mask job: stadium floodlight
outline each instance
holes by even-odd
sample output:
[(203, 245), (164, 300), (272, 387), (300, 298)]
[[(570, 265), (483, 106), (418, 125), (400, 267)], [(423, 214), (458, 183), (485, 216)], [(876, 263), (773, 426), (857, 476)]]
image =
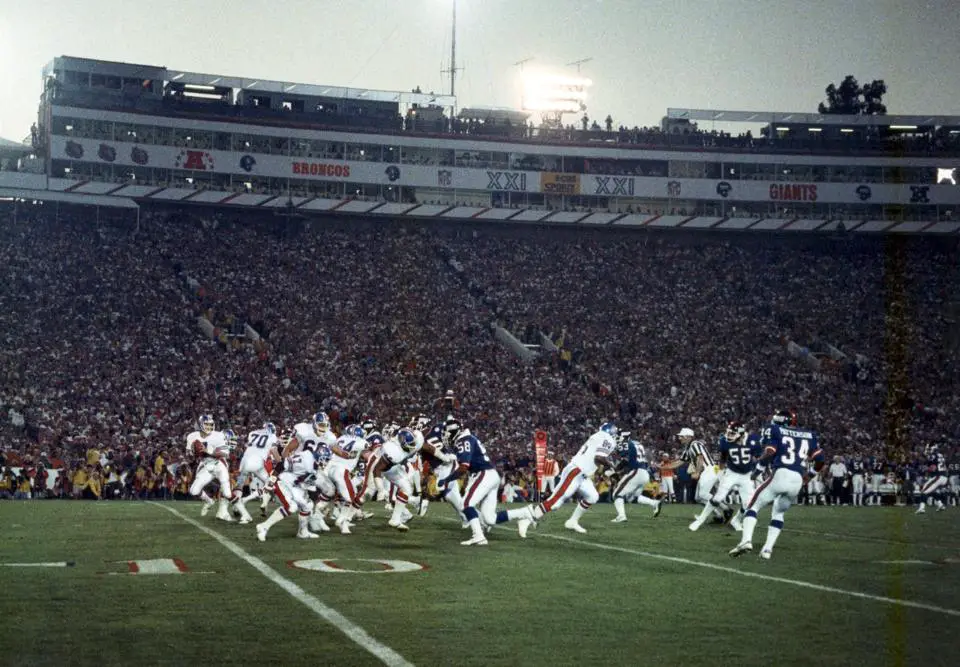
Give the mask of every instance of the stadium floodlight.
[(776, 131), (781, 132), (785, 132), (790, 131), (791, 128), (789, 127), (775, 127)]
[(593, 85), (590, 79), (540, 72), (525, 71), (522, 76), (523, 88), (522, 109), (536, 111), (575, 112), (584, 109), (586, 100), (588, 95), (586, 89)]
[(916, 130), (918, 126), (914, 125), (890, 125), (888, 129), (895, 130)]
[(840, 132), (846, 134), (853, 133), (854, 131), (853, 129), (849, 128), (842, 128), (841, 127)]
[(184, 84), (184, 89), (202, 91), (211, 91), (215, 90), (215, 87), (211, 85), (195, 84)]
[(822, 128), (815, 127), (811, 127), (807, 129), (810, 132), (817, 133), (822, 132)]

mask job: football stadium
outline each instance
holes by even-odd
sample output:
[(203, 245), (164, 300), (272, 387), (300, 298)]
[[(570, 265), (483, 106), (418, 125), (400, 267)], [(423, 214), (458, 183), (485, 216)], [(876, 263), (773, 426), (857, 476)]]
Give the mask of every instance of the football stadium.
[(42, 73), (30, 136), (0, 142), (0, 561), (2, 665), (568, 665), (955, 665), (960, 596), (960, 115), (886, 112), (884, 81), (831, 83), (821, 108), (793, 111), (667, 106), (649, 126), (591, 107), (592, 90), (621, 80), (589, 76), (589, 57), (544, 74), (515, 61), (524, 92), (509, 108), (457, 90), (457, 5), (454, 1), (444, 92), (352, 87), (333, 71), (322, 84), (239, 75), (225, 57), (222, 75), (76, 53), (29, 64)]

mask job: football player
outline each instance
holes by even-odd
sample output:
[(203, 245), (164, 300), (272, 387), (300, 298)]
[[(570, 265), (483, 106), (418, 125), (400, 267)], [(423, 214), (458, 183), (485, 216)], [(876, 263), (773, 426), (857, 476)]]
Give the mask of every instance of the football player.
[(960, 502), (960, 460), (957, 459), (957, 452), (954, 451), (952, 459), (948, 464), (950, 496), (950, 505), (957, 506)]
[[(283, 461), (302, 451), (310, 451), (314, 461), (319, 468), (329, 457), (332, 445), (336, 442), (336, 437), (330, 429), (330, 421), (328, 415), (322, 411), (314, 414), (310, 422), (295, 423), (293, 434), (283, 450)], [(325, 532), (330, 530), (325, 521), (324, 516), (336, 494), (336, 488), (325, 475), (315, 475), (310, 487), (316, 490), (317, 500), (313, 505), (310, 529)]]
[(269, 501), (270, 495), (264, 493), (264, 489), (271, 483), (270, 479), (274, 466), (281, 458), (278, 450), (279, 440), (276, 426), (271, 422), (265, 422), (260, 429), (252, 431), (247, 435), (247, 446), (241, 459), (237, 487), (241, 489), (248, 481), (250, 485), (250, 493), (236, 501), (236, 507), (240, 515), (239, 523), (244, 524), (249, 523), (252, 519), (245, 507), (246, 503), (255, 498), (261, 499), (263, 510)]
[[(437, 485), (437, 494), (441, 499), (445, 499), (455, 510), (460, 518), (464, 528), (469, 524), (463, 511), (464, 506), (459, 484), (455, 481), (447, 481), (455, 471), (456, 463), (452, 461), (444, 462), (423, 452), (434, 473)], [(437, 424), (426, 434), (426, 442), (444, 451), (444, 442), (450, 440), (451, 435), (459, 431), (459, 423), (452, 415), (448, 415), (443, 423)], [(425, 514), (425, 509), (421, 508), (421, 515)], [(450, 434), (446, 433), (449, 426)]]
[(862, 506), (865, 485), (866, 463), (858, 451), (851, 459), (849, 463), (849, 468), (851, 472), (852, 498), (854, 506)]
[(343, 534), (351, 534), (352, 520), (356, 515), (362, 514), (363, 490), (355, 488), (353, 481), (353, 475), (360, 459), (369, 445), (363, 427), (356, 425), (349, 425), (331, 447), (331, 457), (326, 467), (325, 474), (344, 503), (335, 523)]
[(313, 509), (313, 503), (308, 495), (317, 478), (317, 462), (312, 447), (308, 446), (284, 459), (284, 469), (277, 478), (272, 491), (280, 506), (263, 522), (256, 524), (256, 536), (259, 541), (265, 541), (270, 528), (294, 511), (298, 512), (298, 527), (297, 538), (306, 539), (318, 538), (318, 534), (311, 531), (309, 526)]
[(885, 479), (885, 467), (883, 459), (878, 456), (872, 457), (870, 467), (871, 473), (870, 496), (868, 503), (872, 505), (881, 505), (881, 497), (880, 488)]
[(754, 466), (754, 460), (761, 455), (758, 437), (751, 443), (749, 434), (743, 424), (737, 421), (730, 421), (720, 440), (720, 461), (722, 468), (716, 490), (711, 496), (701, 513), (689, 527), (692, 532), (698, 530), (715, 511), (720, 509), (721, 502), (726, 499), (729, 493), (735, 490), (739, 495), (742, 507), (732, 520), (730, 525), (737, 530), (741, 529), (741, 514), (746, 512), (745, 507), (753, 492), (755, 485), (751, 476)]
[(460, 543), (465, 546), (486, 546), (488, 543), (483, 528), (517, 519), (521, 524), (520, 537), (525, 537), (527, 527), (533, 523), (531, 511), (527, 507), (516, 510), (496, 511), (497, 497), (500, 484), (500, 475), (486, 453), (485, 449), (477, 437), (461, 426), (457, 420), (451, 419), (444, 424), (444, 440), (446, 445), (456, 451), (457, 468), (447, 477), (438, 481), (438, 485), (448, 486), (456, 484), (456, 480), (464, 474), (469, 473), (463, 503), (463, 513), (472, 532), (472, 537)]
[(639, 504), (653, 507), (653, 516), (657, 517), (661, 513), (662, 504), (659, 500), (655, 500), (643, 495), (643, 490), (650, 481), (649, 465), (644, 448), (640, 443), (628, 438), (629, 434), (622, 434), (617, 448), (618, 460), (617, 468), (624, 474), (612, 491), (613, 503), (618, 515), (610, 521), (617, 523), (626, 521), (625, 503), (636, 499)]
[[(189, 490), (191, 495), (202, 498), (206, 495), (203, 490), (210, 482), (216, 480), (220, 487), (220, 499), (216, 518), (228, 522), (234, 521), (228, 510), (228, 499), (233, 499), (241, 494), (239, 488), (234, 492), (231, 487), (229, 470), (226, 462), (232, 449), (236, 444), (236, 436), (230, 429), (223, 432), (212, 431), (200, 441), (201, 447), (196, 450), (201, 459), (195, 474), (195, 478)], [(208, 507), (214, 503), (207, 495), (205, 501)]]
[[(598, 431), (591, 435), (561, 472), (561, 481), (558, 487), (544, 502), (531, 507), (532, 520), (538, 520), (576, 494), (580, 499), (571, 516), (564, 524), (565, 528), (581, 533), (587, 532), (579, 523), (580, 518), (589, 508), (599, 500), (599, 495), (591, 478), (599, 467), (608, 465), (609, 456), (616, 447), (617, 427), (611, 422), (604, 422)], [(519, 525), (521, 532), (521, 536), (525, 535), (527, 524), (522, 520)]]
[(752, 540), (757, 521), (758, 512), (768, 505), (772, 505), (772, 513), (766, 541), (760, 553), (762, 559), (771, 559), (772, 550), (782, 530), (785, 512), (795, 501), (803, 484), (807, 461), (813, 461), (818, 472), (824, 466), (824, 454), (817, 441), (817, 436), (813, 431), (795, 426), (795, 420), (790, 413), (779, 410), (774, 413), (771, 425), (764, 430), (762, 442), (765, 448), (752, 474), (755, 478), (763, 473), (768, 462), (772, 469), (772, 475), (759, 485), (751, 496), (743, 522), (741, 542), (728, 553), (736, 557), (753, 550)]
[(948, 482), (946, 461), (937, 444), (928, 444), (924, 449), (928, 478), (921, 488), (920, 493), (920, 503), (916, 513), (920, 514), (925, 513), (925, 507), (932, 497), (936, 504), (937, 511), (943, 511), (946, 507), (940, 498), (941, 490), (946, 488)]
[(380, 457), (372, 467), (372, 475), (374, 479), (381, 477), (397, 487), (397, 491), (392, 513), (388, 525), (402, 531), (410, 529), (405, 523), (413, 515), (405, 507), (413, 495), (413, 489), (405, 465), (407, 460), (417, 455), (422, 449), (441, 460), (446, 461), (457, 458), (436, 449), (430, 444), (426, 442), (421, 431), (414, 428), (403, 428), (383, 444)]
[[(186, 437), (186, 452), (189, 458), (193, 460), (198, 468), (203, 463), (206, 457), (203, 439), (215, 431), (215, 422), (212, 415), (204, 414), (197, 418), (197, 430), (190, 432)], [(201, 489), (199, 496), (202, 502), (201, 511), (201, 516), (206, 516), (214, 503), (213, 498), (207, 494), (205, 489)], [(196, 476), (197, 469), (194, 473)]]

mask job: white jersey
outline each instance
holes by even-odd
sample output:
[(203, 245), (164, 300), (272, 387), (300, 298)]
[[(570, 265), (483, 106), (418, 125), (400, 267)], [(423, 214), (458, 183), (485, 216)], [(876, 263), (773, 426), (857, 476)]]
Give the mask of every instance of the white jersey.
[(409, 452), (404, 451), (396, 438), (390, 438), (384, 444), (381, 451), (381, 457), (384, 458), (393, 465), (402, 465), (407, 461), (417, 455), (420, 451), (424, 443), (424, 439), (423, 435), (420, 431), (414, 430), (415, 438), (414, 448)]
[(193, 445), (197, 440), (202, 442), (205, 436), (199, 431), (193, 431), (186, 436), (186, 450), (187, 454), (192, 455), (194, 452)]
[(301, 452), (307, 447), (313, 450), (317, 459), (324, 460), (329, 457), (329, 448), (336, 442), (336, 438), (333, 433), (329, 430), (320, 435), (317, 434), (312, 423), (299, 423), (294, 426), (294, 437), (297, 442), (296, 452)]
[(262, 462), (269, 457), (271, 449), (277, 447), (279, 440), (276, 435), (270, 433), (264, 429), (258, 429), (249, 433), (247, 437), (247, 445), (242, 459), (250, 461), (256, 459)]
[(365, 439), (351, 435), (341, 435), (334, 444), (350, 456), (344, 457), (332, 452), (328, 466), (332, 466), (352, 472), (354, 471), (358, 463), (360, 455), (370, 444)]
[(204, 438), (203, 441), (205, 448), (205, 452), (207, 456), (219, 458), (227, 458), (231, 449), (224, 434), (218, 431), (214, 431)]
[(288, 483), (308, 485), (316, 475), (316, 459), (312, 451), (305, 450), (291, 455), (287, 460), (284, 471), (281, 475)]
[(596, 472), (597, 466), (595, 458), (607, 458), (612, 451), (616, 448), (616, 443), (613, 437), (604, 431), (598, 431), (589, 437), (585, 443), (571, 460), (571, 464), (575, 465), (582, 473), (588, 477), (592, 475)]

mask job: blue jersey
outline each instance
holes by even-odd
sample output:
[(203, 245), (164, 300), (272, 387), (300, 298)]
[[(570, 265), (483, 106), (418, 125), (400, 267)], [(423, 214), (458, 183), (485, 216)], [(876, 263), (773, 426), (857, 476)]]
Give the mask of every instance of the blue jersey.
[[(431, 428), (427, 433), (424, 441), (432, 446), (439, 452), (443, 449), (443, 444), (444, 424), (438, 423)], [(443, 462), (425, 451), (421, 450), (421, 457), (427, 460), (432, 468), (435, 469), (443, 465)]]
[(635, 441), (631, 440), (619, 445), (617, 449), (617, 453), (626, 466), (630, 471), (649, 468), (649, 464), (646, 458), (645, 451), (642, 445)]
[(874, 458), (872, 464), (872, 470), (873, 474), (878, 475), (884, 474), (885, 470), (885, 465), (883, 460), (878, 458)]
[(807, 470), (806, 465), (808, 460), (823, 462), (824, 458), (823, 450), (818, 447), (816, 434), (811, 431), (795, 427), (789, 427), (776, 424), (772, 424), (764, 431), (764, 438), (765, 452), (774, 454), (772, 458), (771, 465), (774, 470), (785, 468), (804, 476)]
[(929, 456), (927, 462), (928, 469), (932, 474), (939, 475), (945, 475), (947, 472), (947, 465), (946, 460), (943, 454), (938, 452)]
[(865, 465), (862, 459), (856, 458), (851, 460), (850, 465), (850, 470), (853, 475), (863, 475), (865, 471)]
[(487, 455), (481, 441), (471, 434), (459, 437), (456, 441), (455, 448), (457, 457), (459, 464), (467, 466), (471, 473), (475, 473), (495, 468)]
[(729, 441), (723, 434), (720, 438), (719, 445), (721, 460), (725, 462), (727, 468), (733, 472), (743, 474), (750, 473), (753, 469), (753, 459), (759, 456), (759, 440), (754, 433), (743, 442)]

